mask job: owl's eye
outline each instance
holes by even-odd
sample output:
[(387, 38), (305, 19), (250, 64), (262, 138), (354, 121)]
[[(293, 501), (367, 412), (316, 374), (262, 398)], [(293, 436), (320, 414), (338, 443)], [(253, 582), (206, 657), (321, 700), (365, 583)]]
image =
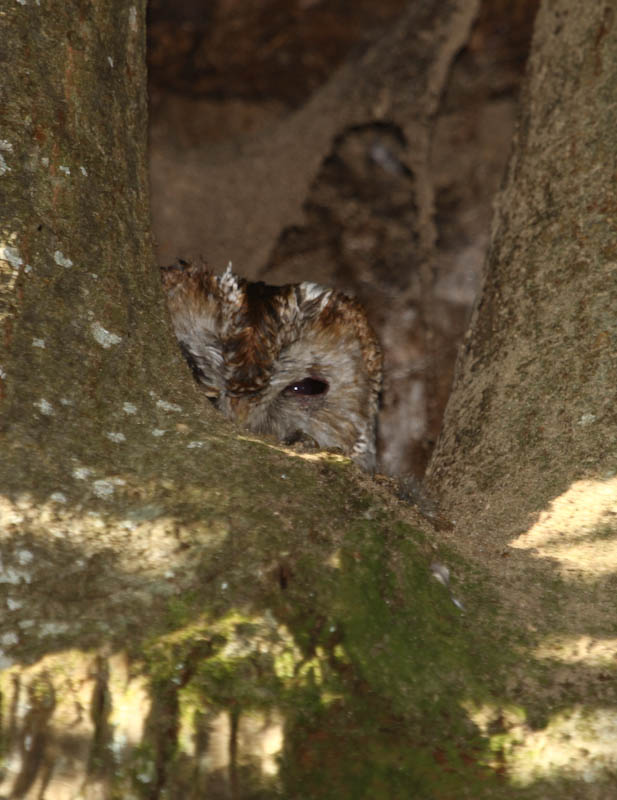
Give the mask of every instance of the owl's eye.
[(328, 390), (329, 386), (326, 381), (317, 378), (307, 377), (300, 381), (290, 384), (283, 390), (283, 394), (287, 396), (295, 395), (296, 396), (311, 396), (325, 394)]

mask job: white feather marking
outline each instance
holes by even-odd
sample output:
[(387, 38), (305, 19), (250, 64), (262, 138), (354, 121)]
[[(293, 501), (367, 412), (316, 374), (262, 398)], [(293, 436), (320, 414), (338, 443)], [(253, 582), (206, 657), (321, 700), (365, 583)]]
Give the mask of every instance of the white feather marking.
[(223, 275), (217, 278), (219, 287), (223, 294), (226, 302), (239, 307), (242, 298), (238, 283), (238, 278), (234, 275), (232, 267), (232, 262), (230, 261)]
[(369, 443), (365, 434), (366, 433), (361, 432), (359, 436), (354, 445), (352, 451), (352, 456), (360, 455), (366, 453), (369, 448)]
[(305, 294), (305, 298), (308, 302), (321, 297), (321, 308), (323, 308), (331, 296), (332, 290), (312, 282), (304, 282), (300, 285)]

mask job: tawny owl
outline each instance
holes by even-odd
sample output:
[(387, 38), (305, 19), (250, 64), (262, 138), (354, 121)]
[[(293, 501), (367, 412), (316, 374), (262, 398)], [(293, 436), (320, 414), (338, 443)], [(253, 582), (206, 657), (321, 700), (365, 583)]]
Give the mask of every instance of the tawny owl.
[(180, 347), (198, 382), (217, 409), (256, 433), (269, 434), (288, 444), (306, 437), (322, 448), (339, 448), (364, 469), (375, 469), (376, 425), (381, 378), (381, 352), (375, 336), (359, 303), (339, 292), (307, 282), (276, 287), (235, 277), (230, 266), (222, 276), (215, 276), (203, 266), (182, 263), (162, 269), (163, 283)]

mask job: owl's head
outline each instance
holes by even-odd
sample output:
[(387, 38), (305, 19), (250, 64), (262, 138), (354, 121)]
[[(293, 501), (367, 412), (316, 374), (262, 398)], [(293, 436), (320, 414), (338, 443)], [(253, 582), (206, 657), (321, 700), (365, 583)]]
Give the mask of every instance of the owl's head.
[(287, 443), (306, 436), (323, 448), (339, 448), (367, 471), (375, 468), (376, 423), (381, 379), (381, 352), (375, 336), (359, 303), (339, 292), (308, 282), (277, 287), (237, 278), (229, 267), (222, 276), (215, 276), (203, 266), (181, 263), (161, 270), (177, 339), (186, 359), (211, 402), (228, 417), (240, 422), (253, 432), (272, 435)]

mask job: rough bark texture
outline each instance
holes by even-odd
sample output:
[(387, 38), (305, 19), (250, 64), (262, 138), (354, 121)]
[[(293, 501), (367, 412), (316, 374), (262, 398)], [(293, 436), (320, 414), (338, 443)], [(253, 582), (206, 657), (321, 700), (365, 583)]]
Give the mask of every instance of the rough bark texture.
[[(0, 17), (5, 56), (1, 176), (8, 200), (2, 211), (2, 397), (0, 533), (2, 760), (0, 795), (13, 798), (348, 798), (610, 797), (614, 754), (611, 645), (606, 628), (565, 668), (561, 684), (550, 671), (564, 648), (528, 630), (529, 616), (509, 620), (507, 598), (497, 610), (489, 567), (436, 545), (437, 536), (410, 510), (335, 456), (308, 459), (239, 433), (206, 410), (176, 352), (150, 257), (145, 183), (143, 38), (144, 7), (111, 1), (68, 3), (50, 16), (40, 5), (17, 3)], [(458, 19), (430, 59), (426, 29), (406, 30), (423, 41), (429, 97), (464, 31), (458, 7), (440, 3), (440, 25)], [(451, 587), (443, 563), (452, 567)]]
[[(614, 221), (616, 148), (613, 111), (617, 74), (617, 30), (611, 5), (599, 1), (582, 6), (564, 1), (545, 4), (537, 19), (534, 47), (514, 152), (497, 206), (484, 287), (465, 344), (441, 439), (430, 468), (429, 483), (441, 493), (448, 505), (466, 509), (465, 520), (474, 517), (473, 529), (486, 533), (496, 525), (508, 536), (526, 528), (529, 514), (540, 510), (578, 477), (607, 477), (615, 468), (617, 366), (616, 265), (617, 228)], [(489, 509), (474, 507), (468, 500), (480, 494)]]
[(93, 454), (110, 459), (114, 446), (100, 426), (125, 401), (135, 402), (147, 392), (145, 374), (167, 369), (173, 348), (164, 336), (157, 345), (143, 324), (145, 316), (161, 319), (163, 307), (152, 266), (145, 157), (146, 103), (144, 93), (134, 89), (144, 78), (143, 6), (111, 2), (62, 7), (57, 14), (48, 14), (36, 4), (16, 4), (3, 14), (4, 57), (2, 151), (4, 161), (1, 259), (1, 350), (3, 407), (2, 430), (4, 455), (15, 459), (15, 472), (6, 471), (3, 479), (22, 487), (34, 460), (49, 471), (50, 486), (71, 471), (71, 465), (92, 460)]
[[(537, 744), (543, 753), (531, 767), (538, 775), (561, 765), (565, 775), (587, 770), (590, 797), (610, 797), (615, 791), (606, 776), (614, 773), (616, 753), (611, 731), (615, 725), (614, 663), (617, 655), (614, 605), (617, 526), (616, 440), (617, 334), (617, 245), (615, 172), (617, 145), (614, 115), (617, 80), (617, 27), (612, 3), (544, 2), (538, 15), (520, 121), (505, 184), (497, 203), (484, 286), (460, 357), (442, 434), (428, 472), (428, 485), (439, 494), (456, 523), (447, 535), (462, 553), (486, 566), (504, 604), (504, 617), (520, 619), (537, 640), (534, 658), (545, 665), (555, 708), (538, 729)], [(560, 729), (563, 742), (586, 739), (591, 746), (583, 768), (569, 750), (547, 742)]]
[[(255, 279), (264, 268), (281, 228), (302, 222), (302, 205), (325, 155), (329, 153), (335, 136), (349, 127), (375, 121), (401, 120), (412, 147), (409, 164), (417, 180), (416, 197), (421, 251), (426, 251), (435, 233), (431, 218), (430, 182), (425, 174), (429, 160), (429, 122), (436, 109), (453, 56), (462, 45), (478, 3), (444, 2), (437, 8), (433, 1), (412, 2), (390, 30), (358, 60), (348, 63), (303, 106), (280, 124), (241, 144), (240, 150), (226, 142), (207, 153), (199, 150), (182, 154), (167, 154), (169, 165), (155, 163), (152, 170), (153, 192), (159, 199), (154, 213), (168, 215), (174, 232), (173, 242), (158, 242), (161, 263), (175, 259), (178, 239), (190, 254), (205, 248), (213, 264), (225, 264), (231, 259), (247, 277)], [(183, 196), (180, 210), (164, 202), (168, 180), (173, 182), (174, 192)], [(195, 181), (195, 173), (208, 176), (219, 191), (214, 195), (207, 186)], [(245, 221), (241, 236), (234, 227), (238, 219)], [(204, 174), (203, 158), (208, 158), (210, 170)], [(158, 158), (165, 159), (166, 153), (157, 151)]]

